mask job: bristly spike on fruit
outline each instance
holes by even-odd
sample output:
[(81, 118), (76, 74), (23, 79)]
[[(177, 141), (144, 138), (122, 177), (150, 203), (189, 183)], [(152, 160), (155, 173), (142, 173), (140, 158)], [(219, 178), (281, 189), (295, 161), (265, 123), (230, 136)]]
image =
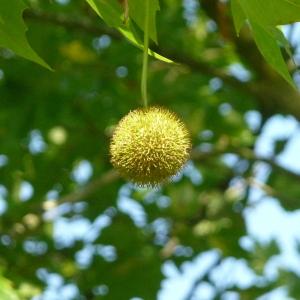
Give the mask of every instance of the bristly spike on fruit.
[(141, 186), (150, 186), (155, 187), (167, 181), (181, 170), (189, 157), (191, 146), (189, 133), (185, 125), (175, 114), (164, 108), (156, 107), (139, 109), (134, 110), (121, 119), (114, 132), (110, 146), (111, 162), (121, 175), (134, 183)]

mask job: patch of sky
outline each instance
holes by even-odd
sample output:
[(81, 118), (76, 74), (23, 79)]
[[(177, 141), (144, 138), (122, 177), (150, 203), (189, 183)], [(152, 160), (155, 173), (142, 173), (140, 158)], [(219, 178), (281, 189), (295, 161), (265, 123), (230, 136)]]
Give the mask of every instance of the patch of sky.
[[(300, 73), (299, 71), (295, 71), (297, 72), (294, 72), (293, 77), (293, 79), (296, 84), (299, 90), (300, 88)], [(300, 65), (300, 54), (296, 56), (295, 60), (297, 60), (297, 65)]]
[(265, 125), (261, 134), (258, 138), (255, 146), (255, 150), (258, 155), (264, 156), (268, 157), (274, 155), (274, 145), (276, 140), (281, 139), (286, 139), (292, 137), (296, 132), (298, 126), (298, 122), (294, 118), (290, 116), (286, 116), (276, 115), (269, 119)]
[(0, 168), (8, 164), (8, 157), (6, 155), (0, 154)]
[(111, 245), (96, 245), (96, 253), (102, 257), (103, 257), (104, 260), (108, 262), (112, 262), (116, 260), (117, 258), (117, 252), (115, 247)]
[(81, 161), (77, 163), (72, 172), (72, 179), (76, 181), (75, 182), (81, 185), (85, 184), (91, 177), (93, 174), (93, 169), (91, 163), (87, 160), (81, 160)]
[(229, 115), (232, 111), (232, 107), (231, 104), (227, 103), (223, 103), (219, 106), (218, 110), (220, 114), (220, 115), (224, 116), (224, 117)]
[(57, 220), (57, 219), (65, 214), (70, 213), (72, 210), (72, 205), (69, 203), (64, 203), (58, 206), (56, 206), (56, 201), (50, 200), (46, 202), (48, 203), (44, 203), (44, 208), (48, 207), (47, 208), (46, 212), (43, 215), (43, 219), (46, 221), (50, 221)]
[(216, 22), (212, 20), (208, 20), (206, 23), (206, 28), (208, 32), (213, 32), (217, 31), (218, 27), (217, 23)]
[(132, 199), (127, 197), (119, 197), (117, 203), (118, 210), (129, 216), (137, 227), (144, 227), (147, 221), (147, 216), (144, 209), (142, 205), (135, 200)]
[(161, 300), (169, 299), (176, 300), (184, 300), (192, 285), (194, 281), (203, 276), (219, 258), (219, 254), (218, 251), (213, 250), (206, 252), (202, 253), (195, 258), (191, 261), (184, 262), (178, 270), (177, 266), (171, 261), (166, 261), (163, 266), (162, 271), (166, 279), (162, 281), (161, 289), (158, 295), (158, 299)]
[(19, 193), (19, 197), (21, 201), (25, 202), (31, 199), (34, 193), (34, 189), (32, 185), (32, 184), (27, 181), (22, 181), (20, 185)]
[(100, 235), (102, 230), (107, 227), (111, 225), (112, 221), (111, 217), (109, 215), (105, 214), (102, 214), (96, 218), (88, 230), (86, 231), (84, 236), (83, 239), (86, 243), (90, 243), (95, 241)]
[(192, 300), (200, 299), (203, 300), (213, 300), (215, 297), (216, 293), (215, 288), (209, 283), (204, 281), (200, 283), (195, 291), (195, 293), (193, 297), (192, 296)]
[(189, 26), (193, 25), (196, 21), (197, 21), (199, 8), (200, 8), (199, 1), (195, 0), (183, 0), (183, 14), (184, 18)]
[(257, 131), (260, 127), (261, 126), (262, 118), (261, 114), (258, 111), (252, 110), (245, 112), (244, 118), (249, 127), (253, 132)]
[(104, 284), (102, 284), (93, 288), (93, 294), (96, 296), (106, 296), (104, 295), (108, 294), (109, 291), (109, 287), (106, 285)]
[(101, 256), (104, 260), (108, 262), (112, 262), (116, 260), (117, 258), (117, 252), (115, 247), (111, 245), (101, 245), (85, 244), (82, 249), (76, 252), (75, 257), (77, 263), (80, 268), (85, 269), (89, 267), (95, 255), (97, 255)]
[(174, 251), (174, 255), (178, 257), (190, 257), (192, 256), (194, 252), (192, 248), (187, 246), (179, 245), (175, 247)]
[(216, 77), (212, 78), (209, 82), (209, 86), (212, 91), (215, 92), (219, 90), (223, 87), (223, 82), (220, 78)]
[(195, 164), (194, 164), (191, 160), (187, 162), (183, 170), (183, 175), (191, 180), (191, 182), (195, 185), (199, 185), (203, 182), (203, 178), (200, 171), (196, 168)]
[(6, 212), (7, 208), (7, 200), (6, 202), (7, 194), (7, 190), (5, 186), (4, 185), (0, 185), (0, 216), (4, 214)]
[[(253, 249), (255, 240), (264, 245), (273, 240), (277, 242), (280, 248), (280, 254), (270, 258), (265, 267), (264, 275), (266, 279), (276, 280), (279, 268), (285, 268), (291, 270), (300, 275), (300, 258), (296, 246), (296, 241), (300, 241), (300, 236), (298, 228), (300, 228), (300, 210), (289, 212), (285, 211), (280, 205), (278, 200), (267, 196), (264, 192), (256, 188), (251, 188), (250, 195), (250, 202), (256, 203), (245, 210), (244, 215), (246, 222), (248, 235), (241, 238), (240, 243), (241, 247), (249, 251)], [(261, 134), (255, 146), (255, 151), (257, 155), (268, 157), (273, 156), (274, 152), (274, 144), (277, 139), (285, 138), (289, 139), (287, 146), (281, 154), (276, 159), (283, 167), (288, 168), (300, 174), (300, 160), (298, 159), (300, 150), (300, 139), (298, 123), (293, 117), (277, 115), (271, 118), (264, 126)], [(185, 299), (185, 297), (195, 279), (201, 277), (201, 268), (204, 264), (204, 254), (202, 254), (192, 261), (187, 263), (187, 266), (179, 271), (175, 265), (170, 260), (164, 264), (163, 271), (166, 277), (162, 284), (158, 299), (161, 300), (180, 300)], [(219, 272), (215, 271), (215, 276), (216, 284), (224, 284), (229, 285), (234, 282), (239, 284), (242, 288), (250, 285), (255, 281), (255, 277), (252, 271), (248, 267), (245, 261), (232, 259), (226, 260)], [(254, 168), (254, 176), (256, 180), (263, 182), (267, 179), (270, 171), (270, 166), (264, 163), (257, 163)], [(245, 118), (250, 128), (254, 131), (260, 127), (261, 121), (261, 115), (255, 111), (246, 112)], [(279, 288), (259, 298), (259, 300), (288, 300), (287, 293), (285, 288)], [(236, 165), (238, 158), (234, 155), (229, 154), (223, 157), (224, 161), (230, 166)], [(212, 298), (213, 290), (199, 297), (198, 294), (194, 299), (208, 299)], [(224, 293), (223, 300), (238, 299), (236, 294), (232, 294)], [(207, 253), (208, 257), (211, 255), (215, 258), (216, 252), (212, 251)], [(224, 278), (227, 278), (225, 282), (217, 278), (218, 274)], [(230, 273), (228, 278), (223, 274)]]
[(169, 207), (171, 203), (171, 198), (167, 196), (162, 195), (158, 197), (157, 196), (157, 200), (156, 202), (158, 207), (162, 209)]
[(42, 255), (46, 253), (48, 248), (47, 243), (43, 241), (27, 240), (26, 239), (23, 243), (23, 249), (28, 253), (34, 255)]
[(79, 299), (79, 292), (78, 288), (75, 284), (71, 283), (66, 284), (62, 276), (56, 273), (52, 273), (48, 272), (48, 270), (44, 268), (37, 269), (37, 277), (47, 285), (43, 292), (39, 295), (33, 297), (32, 300), (62, 300), (60, 299), (68, 300)]
[(98, 50), (99, 51), (103, 49), (104, 49), (108, 48), (111, 44), (111, 37), (108, 35), (105, 34), (98, 37), (93, 40), (93, 45), (94, 49)]
[(86, 245), (84, 245), (84, 246), (81, 250), (77, 251), (75, 255), (75, 259), (78, 265), (81, 269), (85, 269), (89, 267), (92, 261), (96, 250), (94, 245), (90, 244)]
[[(260, 279), (256, 275), (253, 270), (251, 270), (247, 264), (247, 261), (243, 259), (237, 259), (233, 257), (229, 257), (222, 260), (221, 264), (219, 265), (210, 272), (210, 278), (218, 290), (225, 290), (234, 286), (238, 286), (239, 288), (244, 289), (248, 288), (255, 284)], [(243, 276), (240, 275), (243, 274)]]
[(294, 298), (292, 298), (288, 297), (288, 292), (286, 288), (285, 287), (282, 287), (275, 289), (256, 299), (259, 300), (294, 300)]
[(0, 82), (4, 77), (4, 72), (1, 68), (0, 71)]
[(115, 72), (117, 77), (122, 78), (123, 78), (127, 77), (128, 73), (128, 68), (124, 66), (120, 66), (116, 68)]
[(208, 129), (204, 129), (206, 130), (201, 131), (198, 136), (199, 136), (200, 139), (203, 140), (207, 141), (208, 140), (212, 139), (214, 135), (213, 131)]
[(199, 146), (195, 146), (197, 147), (195, 148), (201, 152), (207, 153), (211, 152), (213, 148), (213, 144), (206, 142), (201, 143)]
[(36, 129), (34, 130), (32, 130), (29, 135), (29, 141), (28, 146), (29, 150), (32, 154), (36, 154), (44, 152), (46, 150), (47, 146), (40, 131)]
[(231, 64), (228, 69), (229, 74), (233, 76), (240, 81), (245, 82), (249, 81), (251, 78), (251, 74), (242, 64), (238, 63), (233, 63), (235, 64)]
[(269, 242), (273, 239), (278, 242), (281, 252), (272, 262), (268, 267), (268, 273), (273, 274), (279, 266), (292, 270), (300, 276), (300, 258), (297, 250), (295, 241), (299, 240), (300, 236), (298, 228), (300, 227), (300, 210), (289, 212), (284, 211), (277, 200), (266, 196), (261, 203), (249, 208), (245, 211), (245, 215), (247, 227), (249, 234), (261, 243), (265, 244)]
[[(291, 270), (300, 275), (300, 259), (299, 254), (296, 248), (296, 243), (300, 238), (299, 231), (296, 229), (300, 227), (300, 210), (296, 210), (292, 212), (285, 211), (281, 206), (279, 201), (267, 195), (258, 188), (251, 188), (249, 199), (254, 205), (246, 209), (244, 214), (249, 235), (264, 245), (274, 239), (278, 244), (280, 248), (280, 254), (271, 258), (266, 267), (266, 276), (272, 278), (276, 277), (278, 268), (285, 268)], [(271, 118), (265, 125), (255, 147), (256, 154), (267, 157), (273, 156), (274, 152), (274, 142), (278, 139), (289, 139), (287, 146), (284, 150), (275, 160), (284, 167), (300, 174), (299, 149), (299, 128), (298, 123), (293, 117), (277, 115)], [(261, 182), (265, 182), (270, 171), (270, 166), (264, 163), (258, 163), (254, 171), (254, 175), (257, 180)], [(274, 297), (272, 293), (266, 298), (260, 299), (286, 299), (286, 297), (278, 298), (277, 294), (282, 292), (275, 291)]]
[(76, 216), (70, 219), (61, 217), (54, 221), (53, 226), (53, 234), (56, 246), (61, 249), (61, 248), (72, 247), (77, 240), (83, 240), (85, 236), (89, 231), (91, 227), (91, 223), (88, 219), (81, 217)]
[(164, 218), (157, 218), (157, 219), (153, 221), (150, 225), (151, 228), (155, 235), (154, 238), (154, 243), (158, 245), (162, 245), (162, 246), (166, 244), (169, 238), (169, 234), (170, 228), (171, 226), (170, 221)]
[(12, 244), (12, 240), (10, 236), (8, 235), (2, 235), (0, 239), (1, 244), (5, 246), (10, 246)]
[(284, 35), (289, 41), (293, 47), (296, 47), (296, 51), (299, 50), (299, 44), (300, 26), (300, 22), (296, 22), (291, 25), (285, 25), (281, 26), (281, 29)]
[(66, 5), (70, 3), (70, 0), (55, 0), (58, 4), (62, 5)]

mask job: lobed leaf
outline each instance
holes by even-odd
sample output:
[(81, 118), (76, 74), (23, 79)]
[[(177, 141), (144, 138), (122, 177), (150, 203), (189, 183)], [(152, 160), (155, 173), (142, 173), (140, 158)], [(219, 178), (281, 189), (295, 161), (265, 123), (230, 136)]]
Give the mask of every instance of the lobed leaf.
[(280, 25), (289, 24), (300, 20), (300, 0), (267, 0), (263, 1), (257, 0), (232, 0), (231, 7), (235, 28), (238, 35), (246, 19), (248, 21), (253, 33), (254, 39), (260, 51), (268, 63), (288, 82), (294, 87), (294, 84), (280, 49), (282, 45), (290, 56), (291, 55), (288, 42), (281, 31), (278, 27)]
[(27, 40), (26, 35), (27, 28), (22, 18), (22, 13), (26, 6), (22, 0), (13, 0), (9, 1), (0, 1), (0, 46), (3, 47), (8, 48), (17, 54), (27, 59), (37, 63), (51, 70), (50, 66), (32, 49)]

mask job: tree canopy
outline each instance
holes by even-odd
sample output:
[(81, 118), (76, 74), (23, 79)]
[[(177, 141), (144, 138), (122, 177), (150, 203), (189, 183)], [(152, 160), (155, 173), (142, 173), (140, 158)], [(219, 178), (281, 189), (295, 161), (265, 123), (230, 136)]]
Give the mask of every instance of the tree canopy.
[[(168, 0), (71, 0), (0, 0), (0, 296), (1, 300), (51, 299), (176, 300), (173, 296), (162, 296), (168, 277), (167, 266), (183, 273), (188, 263), (195, 263), (209, 252), (213, 258), (211, 265), (197, 273), (196, 279), (189, 283), (182, 300), (203, 299), (198, 290), (205, 285), (210, 292), (206, 299), (254, 299), (283, 287), (288, 299), (300, 299), (299, 281), (300, 273), (279, 263), (272, 277), (266, 272), (271, 261), (283, 251), (275, 237), (263, 242), (251, 235), (246, 216), (266, 199), (274, 199), (287, 213), (296, 213), (300, 206), (300, 168), (290, 168), (279, 161), (289, 146), (293, 134), (274, 135), (271, 148), (263, 153), (266, 125), (277, 116), (291, 118), (297, 128), (300, 116), (299, 71), (299, 42), (300, 0), (186, 0), (182, 1)], [(142, 73), (145, 20), (149, 16), (149, 54), (148, 89), (149, 105), (163, 106), (175, 112), (185, 123), (190, 132), (193, 145), (190, 158), (184, 169), (172, 181), (154, 189), (139, 187), (123, 179), (111, 165), (109, 150), (110, 139), (119, 120), (130, 111), (142, 106), (140, 86)], [(236, 263), (244, 265), (238, 276), (248, 282), (244, 283), (232, 279)], [(266, 212), (265, 224), (276, 222)], [(294, 239), (295, 252), (299, 251), (299, 243)], [(225, 270), (228, 263), (229, 273)]]

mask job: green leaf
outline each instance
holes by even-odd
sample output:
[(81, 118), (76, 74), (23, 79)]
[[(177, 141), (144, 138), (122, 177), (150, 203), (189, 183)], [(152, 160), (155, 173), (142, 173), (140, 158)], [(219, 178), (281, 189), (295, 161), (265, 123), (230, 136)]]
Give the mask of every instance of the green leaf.
[(16, 293), (11, 286), (11, 282), (4, 278), (0, 276), (0, 299), (3, 300), (18, 300), (19, 298)]
[(106, 0), (86, 0), (88, 3), (93, 9), (109, 26), (118, 28), (121, 27), (124, 19), (123, 14), (122, 6), (115, 0), (108, 1)]
[[(143, 49), (143, 43), (135, 39), (134, 35), (133, 35), (132, 31), (120, 29), (120, 32), (134, 45), (140, 49)], [(148, 54), (157, 59), (168, 63), (174, 63), (173, 61), (155, 52), (150, 49), (148, 50)]]
[(234, 24), (237, 35), (239, 35), (239, 33), (242, 27), (246, 20), (246, 17), (244, 12), (239, 2), (239, 0), (232, 0), (231, 3), (231, 10), (233, 17)]
[[(86, 0), (87, 2), (92, 8), (109, 26), (114, 27), (120, 31), (131, 43), (141, 49), (143, 49), (143, 44), (141, 35), (134, 27), (133, 21), (138, 25), (141, 30), (144, 28), (142, 24), (143, 16), (141, 13), (143, 5), (139, 4), (140, 7), (138, 7), (137, 2), (129, 2), (130, 7), (129, 10), (129, 16), (130, 18), (128, 22), (125, 22), (124, 17), (124, 13), (122, 5), (116, 0), (107, 1), (105, 0)], [(159, 8), (158, 1), (151, 1), (150, 10), (151, 17), (150, 20), (150, 37), (157, 43), (157, 36), (155, 22), (155, 17), (156, 13)], [(172, 63), (172, 60), (162, 56), (155, 52), (149, 49), (148, 54), (160, 60), (168, 63)]]
[[(145, 21), (146, 3), (145, 1), (135, 0), (129, 0), (129, 15), (132, 20), (135, 21), (138, 26), (144, 31)], [(151, 0), (149, 4), (149, 35), (152, 40), (157, 43), (156, 18), (156, 14), (158, 10), (159, 11), (160, 8), (158, 0)]]
[(286, 39), (282, 31), (278, 28), (274, 28), (272, 31), (273, 35), (279, 44), (281, 46), (282, 46), (290, 57), (292, 60), (293, 58), (293, 57), (289, 41)]
[(241, 5), (249, 18), (261, 24), (266, 26), (271, 25), (281, 25), (296, 22), (300, 20), (300, 0), (263, 0), (265, 1), (257, 0), (239, 0)]
[(22, 14), (26, 6), (21, 0), (13, 0), (9, 1), (0, 1), (0, 46), (3, 47), (8, 48), (17, 54), (27, 59), (37, 63), (51, 70), (48, 64), (41, 58), (36, 54), (29, 44), (26, 37), (26, 32), (27, 28), (22, 18)]
[(294, 84), (282, 55), (281, 51), (276, 39), (274, 37), (271, 30), (267, 30), (266, 28), (261, 26), (255, 22), (250, 22), (254, 37), (257, 46), (264, 57), (269, 64), (288, 82), (294, 87)]
[(262, 1), (258, 0), (232, 0), (231, 5), (235, 28), (238, 34), (247, 18), (252, 30), (255, 41), (260, 51), (268, 63), (288, 82), (294, 87), (294, 84), (283, 57), (280, 49), (280, 45), (284, 47), (288, 54), (291, 56), (291, 52), (289, 48), (289, 44), (283, 34), (278, 27), (280, 25), (292, 23), (300, 20), (300, 0), (266, 0)]

